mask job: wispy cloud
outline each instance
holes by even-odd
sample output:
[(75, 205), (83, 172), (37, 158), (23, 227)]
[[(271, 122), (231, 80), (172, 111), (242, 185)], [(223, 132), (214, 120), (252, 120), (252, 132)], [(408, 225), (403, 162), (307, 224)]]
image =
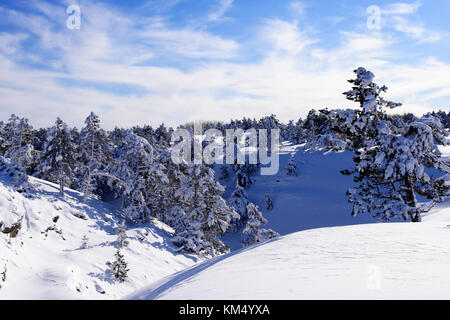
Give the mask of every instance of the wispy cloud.
[[(382, 14), (388, 20), (384, 23), (387, 27), (392, 26), (397, 31), (403, 33), (409, 37), (419, 42), (426, 43), (438, 42), (442, 39), (442, 35), (439, 32), (428, 30), (416, 15), (423, 4), (419, 0), (411, 3), (396, 3), (388, 5), (382, 9)], [(410, 16), (414, 14), (413, 18), (406, 16)]]
[(389, 5), (384, 8), (383, 7), (382, 13), (385, 15), (407, 15), (412, 14), (417, 12), (422, 5), (423, 4), (419, 1), (414, 1), (416, 2), (408, 3), (394, 3)]
[[(5, 120), (12, 111), (31, 118), (35, 125), (49, 125), (57, 116), (61, 116), (72, 125), (78, 125), (92, 109), (99, 113), (106, 127), (165, 122), (172, 125), (197, 119), (225, 119), (246, 116), (257, 117), (276, 112), (283, 121), (304, 116), (310, 108), (352, 106), (340, 94), (349, 88), (345, 80), (352, 77), (351, 69), (360, 65), (369, 67), (380, 77), (379, 81), (393, 87), (390, 93), (396, 99), (407, 103), (407, 111), (427, 112), (431, 103), (448, 96), (450, 64), (436, 59), (397, 63), (402, 49), (396, 47), (395, 36), (387, 32), (364, 32), (351, 29), (337, 32), (333, 44), (328, 43), (318, 34), (301, 27), (292, 17), (260, 19), (249, 42), (262, 52), (258, 59), (242, 62), (241, 57), (248, 52), (247, 44), (211, 31), (208, 27), (198, 27), (171, 23), (166, 16), (157, 13), (151, 16), (125, 13), (115, 7), (91, 1), (80, 0), (83, 21), (81, 30), (69, 30), (65, 28), (65, 6), (46, 7), (41, 1), (31, 12), (21, 12), (4, 7), (0, 9), (0, 18), (15, 27), (14, 31), (3, 31), (0, 35), (0, 118)], [(219, 22), (229, 14), (232, 1), (222, 1), (214, 16)], [(402, 17), (411, 11), (397, 7), (395, 17)], [(427, 31), (409, 30), (418, 39), (427, 35)], [(301, 13), (303, 18), (308, 19), (307, 7)], [(212, 19), (209, 11), (205, 13), (205, 20)], [(405, 29), (396, 32), (406, 33)]]
[(290, 9), (293, 10), (294, 13), (297, 18), (301, 18), (304, 16), (306, 7), (305, 3), (300, 1), (295, 1), (290, 3)]
[(411, 38), (424, 43), (429, 43), (436, 42), (440, 41), (442, 37), (440, 33), (427, 30), (422, 24), (416, 21), (411, 21), (402, 17), (394, 17), (393, 21), (395, 29), (400, 32), (404, 33)]
[(219, 0), (217, 6), (217, 8), (212, 12), (208, 14), (208, 20), (216, 22), (224, 18), (225, 15), (228, 10), (232, 7), (234, 0)]

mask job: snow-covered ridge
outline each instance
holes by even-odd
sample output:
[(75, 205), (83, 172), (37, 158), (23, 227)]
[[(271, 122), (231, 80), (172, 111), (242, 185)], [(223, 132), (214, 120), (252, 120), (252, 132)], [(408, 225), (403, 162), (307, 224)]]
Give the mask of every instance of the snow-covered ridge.
[(450, 264), (450, 201), (442, 204), (426, 217), (422, 223), (375, 224), (315, 229), (299, 232), (208, 261), (155, 283), (126, 298), (132, 299), (307, 299), (450, 299), (450, 279), (447, 268)]
[[(114, 254), (117, 249), (115, 242), (117, 238), (116, 233), (121, 221), (113, 213), (113, 209), (101, 201), (90, 199), (86, 204), (82, 203), (82, 195), (75, 191), (68, 189), (63, 200), (59, 195), (59, 189), (57, 185), (31, 177), (29, 179), (35, 191), (24, 193), (15, 192), (12, 186), (12, 177), (0, 171), (0, 221), (3, 225), (0, 230), (4, 231), (15, 223), (22, 222), (16, 237), (0, 232), (0, 299), (110, 299), (122, 297), (145, 285), (195, 263), (198, 258), (177, 253), (169, 240), (172, 230), (161, 222), (155, 221), (142, 227), (128, 228), (127, 232), (129, 247), (122, 250), (129, 269), (129, 277), (125, 283), (116, 282), (107, 265), (108, 261), (114, 261)], [(87, 248), (82, 248), (82, 236), (88, 237)], [(5, 281), (1, 281), (4, 273)]]

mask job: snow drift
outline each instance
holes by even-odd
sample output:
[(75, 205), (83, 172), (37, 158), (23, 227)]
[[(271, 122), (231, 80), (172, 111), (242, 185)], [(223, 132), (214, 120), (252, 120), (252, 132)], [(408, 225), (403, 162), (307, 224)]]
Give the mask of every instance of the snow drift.
[[(127, 233), (129, 244), (128, 248), (121, 250), (129, 267), (129, 277), (125, 283), (118, 283), (109, 270), (107, 263), (114, 260), (114, 254), (117, 249), (115, 242), (117, 229), (122, 221), (113, 214), (113, 209), (103, 202), (91, 199), (84, 205), (81, 193), (68, 189), (63, 200), (59, 195), (59, 189), (57, 185), (29, 176), (29, 180), (35, 190), (27, 193), (20, 193), (13, 190), (13, 177), (0, 171), (0, 224), (2, 224), (0, 235), (0, 299), (108, 299), (119, 298), (161, 278), (186, 267), (199, 260), (195, 257), (178, 253), (170, 241), (172, 230), (161, 222), (155, 221), (142, 227), (128, 228)], [(19, 221), (20, 227), (16, 235), (4, 232)], [(82, 239), (85, 235), (88, 239), (86, 248), (82, 248)]]
[(448, 274), (448, 268), (450, 264), (450, 210), (448, 202), (436, 209), (420, 223), (376, 224), (326, 228), (304, 231), (279, 238), (272, 241), (205, 262), (153, 284), (127, 298), (133, 299), (308, 299), (450, 299), (450, 278)]

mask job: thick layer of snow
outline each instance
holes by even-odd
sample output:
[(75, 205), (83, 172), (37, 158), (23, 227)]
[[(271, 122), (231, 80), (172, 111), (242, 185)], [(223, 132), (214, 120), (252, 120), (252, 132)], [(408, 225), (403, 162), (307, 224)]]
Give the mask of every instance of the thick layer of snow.
[(264, 244), (233, 253), (201, 264), (158, 282), (128, 297), (132, 299), (450, 299), (450, 277), (448, 272), (450, 264), (450, 210), (448, 202), (435, 210), (421, 223), (372, 224), (343, 227), (325, 228), (300, 232), (279, 238)]
[[(161, 280), (129, 296), (130, 299), (450, 299), (450, 277), (448, 273), (450, 262), (450, 199), (435, 208), (423, 218), (423, 223), (384, 223), (322, 228), (294, 233), (199, 264)], [(325, 155), (317, 152), (305, 153), (298, 150), (299, 146), (293, 146), (284, 151), (296, 152), (296, 159), (300, 164), (299, 177), (282, 177), (283, 173), (273, 177), (259, 177), (254, 189), (249, 192), (254, 201), (270, 190), (275, 200), (275, 210), (263, 213), (269, 220), (269, 226), (282, 234), (316, 227), (362, 223), (372, 218), (368, 215), (355, 218), (350, 217), (350, 209), (345, 200), (345, 188), (351, 185), (351, 178), (339, 175), (339, 170), (351, 167), (351, 154), (347, 153)], [(449, 147), (442, 147), (443, 158), (450, 159)], [(282, 164), (288, 158), (281, 156)]]
[[(107, 262), (114, 260), (116, 232), (121, 221), (112, 214), (112, 209), (99, 200), (89, 200), (88, 204), (82, 204), (80, 194), (71, 190), (66, 191), (67, 196), (63, 200), (58, 194), (58, 187), (50, 183), (30, 177), (37, 190), (30, 199), (10, 188), (8, 178), (0, 174), (0, 221), (9, 226), (23, 216), (22, 227), (15, 239), (0, 232), (0, 275), (6, 269), (6, 281), (2, 282), (0, 276), (0, 299), (106, 299), (119, 298), (174, 272), (178, 271), (197, 262), (197, 258), (176, 253), (175, 248), (169, 241), (170, 228), (159, 222), (142, 227), (128, 229), (127, 233), (130, 243), (129, 248), (121, 250), (130, 268), (128, 280), (124, 283), (114, 282), (114, 278), (108, 271)], [(82, 238), (85, 234), (89, 239), (87, 249), (81, 249)], [(52, 219), (59, 217), (55, 224)], [(48, 227), (55, 228), (46, 232)], [(143, 235), (145, 239), (139, 240)]]

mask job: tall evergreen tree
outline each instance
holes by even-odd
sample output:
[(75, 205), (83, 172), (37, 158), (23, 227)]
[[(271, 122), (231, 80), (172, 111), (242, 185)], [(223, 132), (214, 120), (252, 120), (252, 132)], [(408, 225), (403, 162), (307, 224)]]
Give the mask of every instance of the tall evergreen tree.
[(215, 255), (228, 252), (229, 248), (217, 237), (224, 234), (230, 228), (231, 219), (239, 217), (236, 212), (232, 208), (228, 206), (222, 196), (224, 192), (224, 187), (219, 184), (214, 178), (214, 171), (205, 165), (190, 165), (180, 188), (175, 195), (182, 200), (182, 204), (186, 213), (186, 221), (185, 219), (186, 230), (173, 240), (174, 242), (186, 250), (192, 250), (185, 244), (193, 242), (197, 243), (196, 247), (199, 251), (198, 253), (208, 256), (215, 256)]
[(13, 114), (3, 129), (4, 139), (3, 147), (5, 151), (4, 155), (11, 160), (11, 162), (23, 168), (25, 171), (30, 169), (33, 163), (36, 153), (32, 145), (33, 133), (33, 129), (27, 118), (20, 118)]
[(132, 132), (128, 131), (118, 149), (117, 163), (116, 161), (108, 171), (116, 178), (123, 182), (118, 186), (119, 192), (122, 196), (122, 211), (126, 219), (132, 223), (147, 222), (152, 215), (159, 218), (159, 201), (166, 190), (165, 187), (168, 183), (162, 164), (154, 160), (153, 148), (145, 138), (138, 136)]
[(75, 150), (75, 146), (70, 131), (65, 123), (59, 118), (58, 118), (54, 126), (48, 130), (42, 153), (41, 152), (40, 162), (37, 169), (39, 176), (46, 180), (60, 184), (59, 185), (60, 191), (60, 195), (64, 197), (64, 188), (71, 185), (75, 178), (74, 171), (76, 163), (74, 158)]
[(106, 167), (112, 160), (112, 146), (106, 133), (100, 126), (100, 118), (94, 113), (92, 111), (85, 121), (85, 125), (81, 131), (79, 139), (80, 151), (79, 163), (82, 171), (81, 174), (82, 178), (81, 189), (83, 193), (83, 200), (86, 201), (87, 197), (91, 195), (96, 188), (97, 182), (101, 179)]
[(241, 244), (245, 247), (256, 243), (263, 242), (280, 235), (271, 229), (265, 229), (261, 227), (269, 222), (262, 216), (262, 214), (254, 204), (250, 203), (247, 207), (248, 217), (247, 223), (243, 231), (244, 236)]
[(248, 218), (247, 207), (250, 202), (244, 189), (237, 184), (235, 189), (228, 200), (228, 204), (239, 214), (239, 217), (233, 218), (231, 221), (231, 227), (230, 232), (234, 232), (242, 228), (246, 223)]
[(129, 273), (128, 264), (125, 260), (123, 255), (120, 251), (119, 249), (118, 249), (115, 254), (115, 260), (111, 265), (111, 267), (113, 274), (118, 281), (119, 279), (119, 282), (125, 282), (128, 277), (128, 271)]
[(426, 123), (416, 121), (407, 126), (401, 134), (393, 134), (391, 129), (392, 123), (388, 122), (388, 118), (383, 109), (397, 107), (402, 104), (390, 102), (381, 97), (381, 93), (388, 89), (384, 86), (380, 88), (373, 81), (374, 76), (370, 71), (360, 68), (355, 71), (357, 78), (349, 81), (354, 85), (353, 90), (344, 93), (348, 99), (358, 102), (362, 110), (357, 116), (354, 123), (354, 130), (358, 135), (356, 155), (354, 159), (355, 163), (355, 181), (358, 185), (347, 192), (350, 201), (353, 205), (353, 215), (368, 213), (383, 220), (389, 220), (395, 217), (400, 217), (416, 222), (421, 221), (421, 215), (448, 195), (448, 188), (443, 180), (428, 174), (426, 168), (442, 169), (442, 163), (432, 130)]
[(294, 155), (292, 154), (285, 168), (285, 171), (288, 176), (296, 176), (298, 175), (297, 168), (297, 164), (296, 166)]

